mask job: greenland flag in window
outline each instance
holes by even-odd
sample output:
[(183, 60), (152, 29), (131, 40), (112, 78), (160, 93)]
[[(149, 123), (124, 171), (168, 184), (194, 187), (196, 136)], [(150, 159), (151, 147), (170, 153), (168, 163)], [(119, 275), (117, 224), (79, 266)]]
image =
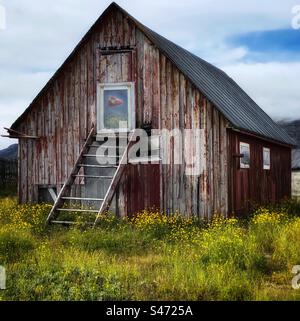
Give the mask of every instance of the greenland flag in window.
[(102, 131), (111, 130), (116, 131), (120, 130), (123, 131), (130, 130), (134, 129), (135, 116), (134, 111), (134, 83), (122, 83), (116, 84), (110, 83), (108, 84), (100, 84), (98, 91), (98, 99), (99, 103), (98, 108), (98, 131)]

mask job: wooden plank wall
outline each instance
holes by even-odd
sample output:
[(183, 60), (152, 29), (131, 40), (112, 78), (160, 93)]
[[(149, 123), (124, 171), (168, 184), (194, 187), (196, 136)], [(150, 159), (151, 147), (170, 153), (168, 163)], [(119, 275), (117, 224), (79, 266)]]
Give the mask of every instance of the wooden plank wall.
[[(196, 172), (196, 166), (189, 168), (186, 160), (191, 159), (195, 154), (195, 146), (191, 147), (186, 144), (188, 137), (183, 136), (183, 145), (184, 165), (172, 165), (173, 161), (176, 156), (176, 146), (172, 145), (169, 150), (162, 150), (163, 156), (167, 153), (167, 158), (171, 160), (170, 165), (162, 165), (162, 208), (169, 212), (179, 211), (188, 215), (192, 215), (196, 214), (202, 217), (208, 218), (215, 213), (226, 214), (227, 210), (227, 153), (226, 130), (227, 123), (217, 110), (198, 92), (172, 64), (161, 55), (161, 90), (162, 94), (161, 119), (162, 127), (169, 129), (202, 129), (204, 134), (200, 142), (200, 176)], [(187, 175), (189, 171), (193, 175)]]
[[(168, 212), (179, 211), (187, 215), (195, 214), (208, 218), (215, 212), (226, 214), (228, 205), (227, 196), (227, 156), (226, 121), (214, 107), (158, 49), (149, 42), (141, 31), (137, 30), (134, 24), (119, 12), (113, 12), (106, 16), (103, 22), (83, 45), (36, 102), (34, 107), (19, 128), (22, 132), (44, 137), (37, 141), (20, 140), (20, 202), (34, 202), (38, 200), (37, 185), (57, 185), (58, 191), (70, 172), (93, 122), (96, 123), (96, 83), (103, 69), (99, 62), (97, 47), (114, 46), (136, 46), (134, 77), (136, 81), (136, 126), (141, 127), (143, 123), (152, 123), (153, 128), (180, 129), (203, 129), (204, 134), (200, 144), (201, 156), (200, 175), (186, 176), (187, 164), (179, 165), (170, 164), (152, 168), (154, 174), (150, 176), (147, 167), (142, 165), (128, 170), (127, 180), (118, 192), (119, 208), (127, 208), (133, 211), (143, 205), (151, 206), (151, 202), (157, 203), (157, 197), (151, 196), (154, 200), (145, 199), (147, 192), (132, 196), (133, 191), (140, 192), (132, 187), (137, 178), (140, 177), (139, 184), (144, 185), (144, 192), (154, 182), (159, 182), (158, 194), (161, 208)], [(176, 147), (171, 144), (169, 150), (161, 150), (173, 161)], [(119, 64), (117, 59), (108, 63), (104, 78), (110, 81), (109, 63)], [(194, 150), (184, 147), (184, 153), (191, 158)], [(125, 183), (131, 186), (126, 193)], [(132, 200), (136, 198), (140, 200), (137, 204)]]
[(92, 125), (96, 123), (96, 77), (97, 69), (101, 67), (96, 65), (97, 61), (97, 47), (126, 45), (135, 46), (135, 26), (118, 12), (116, 15), (108, 15), (103, 23), (90, 37), (71, 60), (64, 67), (35, 103), (31, 110), (19, 127), (22, 132), (43, 137), (38, 141), (20, 140), (20, 162), (19, 169), (21, 174), (19, 180), (19, 199), (21, 203), (38, 201), (37, 185), (57, 185), (57, 190), (59, 190), (70, 172), (79, 154), (80, 149)]
[[(231, 187), (230, 192), (230, 198), (229, 211), (241, 216), (251, 211), (252, 206), (280, 202), (283, 198), (291, 196), (291, 149), (287, 147), (275, 144), (244, 134), (235, 132), (230, 130), (228, 133), (229, 147), (229, 166), (230, 170), (229, 183)], [(239, 149), (240, 142), (244, 142), (250, 144), (250, 169), (241, 169), (239, 165), (240, 159), (233, 156), (240, 154)], [(270, 148), (271, 152), (271, 170), (263, 170), (263, 147)]]

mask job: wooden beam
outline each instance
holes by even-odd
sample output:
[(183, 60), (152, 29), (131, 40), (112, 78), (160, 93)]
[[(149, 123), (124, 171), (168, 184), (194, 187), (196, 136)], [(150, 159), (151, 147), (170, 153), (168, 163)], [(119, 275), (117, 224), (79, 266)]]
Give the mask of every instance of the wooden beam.
[(13, 139), (40, 139), (40, 137), (34, 136), (18, 136), (14, 135), (16, 136), (10, 135), (1, 135), (1, 137)]
[(15, 139), (19, 139), (23, 138), (26, 139), (38, 139), (41, 137), (35, 136), (31, 136), (9, 128), (4, 127), (5, 130), (8, 131), (9, 135), (1, 135), (1, 137), (3, 137)]

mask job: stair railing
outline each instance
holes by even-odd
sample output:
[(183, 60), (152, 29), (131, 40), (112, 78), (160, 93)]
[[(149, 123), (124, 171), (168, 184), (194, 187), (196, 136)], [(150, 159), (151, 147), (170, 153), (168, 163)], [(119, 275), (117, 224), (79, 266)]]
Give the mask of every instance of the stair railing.
[(54, 219), (56, 216), (57, 209), (61, 206), (62, 202), (63, 202), (62, 197), (64, 197), (69, 190), (70, 186), (75, 182), (76, 176), (79, 172), (80, 170), (80, 166), (79, 166), (83, 158), (83, 156), (87, 151), (88, 147), (91, 143), (94, 135), (95, 135), (95, 128), (94, 124), (93, 124), (91, 129), (83, 146), (72, 170), (68, 178), (61, 189), (53, 206), (48, 216), (46, 221), (46, 225), (50, 224), (52, 219)]

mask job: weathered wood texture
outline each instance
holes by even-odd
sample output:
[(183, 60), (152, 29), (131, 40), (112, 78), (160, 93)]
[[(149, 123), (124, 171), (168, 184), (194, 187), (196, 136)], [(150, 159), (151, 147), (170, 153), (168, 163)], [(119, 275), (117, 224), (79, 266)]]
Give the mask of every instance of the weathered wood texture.
[[(227, 156), (228, 144), (233, 138), (227, 139), (227, 121), (217, 110), (191, 83), (144, 35), (128, 18), (118, 11), (111, 11), (77, 51), (37, 100), (34, 107), (21, 124), (19, 130), (29, 135), (43, 136), (41, 140), (20, 140), (20, 202), (34, 202), (38, 200), (38, 185), (56, 185), (58, 192), (72, 170), (92, 123), (96, 124), (97, 105), (96, 90), (96, 82), (111, 82), (134, 81), (136, 85), (136, 127), (141, 128), (144, 123), (152, 123), (152, 127), (156, 129), (201, 129), (203, 133), (199, 146), (191, 147), (187, 144), (183, 144), (182, 153), (186, 156), (183, 165), (166, 164), (156, 165), (131, 165), (127, 168), (114, 201), (115, 210), (122, 216), (149, 207), (159, 207), (167, 212), (179, 211), (186, 215), (197, 215), (208, 218), (215, 213), (227, 214), (228, 208), (229, 180), (228, 160)], [(280, 185), (289, 183), (286, 163), (289, 159), (289, 151), (273, 145), (280, 154), (272, 153), (274, 162), (279, 165), (282, 160), (285, 167), (273, 173), (278, 181), (271, 180), (265, 173), (249, 171), (260, 182), (258, 175), (266, 175), (260, 188), (254, 187), (254, 181), (250, 176), (248, 188), (257, 200), (277, 198), (288, 194), (288, 190)], [(112, 46), (118, 47), (123, 46), (135, 48), (132, 53), (113, 54), (101, 56), (99, 48)], [(177, 148), (172, 141), (167, 149), (161, 148), (162, 156), (175, 160)], [(200, 149), (201, 157), (193, 167), (186, 162), (191, 159), (197, 147)], [(240, 184), (244, 184), (244, 180), (234, 183), (237, 189), (241, 189)], [(185, 175), (189, 172), (196, 173), (197, 166), (201, 167), (197, 175)], [(192, 139), (185, 133), (184, 142)], [(257, 151), (257, 162), (262, 158)], [(283, 174), (287, 178), (278, 178)]]
[[(251, 136), (229, 130), (228, 134), (229, 148), (229, 153), (228, 157), (229, 165), (229, 180), (230, 192), (229, 211), (237, 214), (244, 214), (250, 211), (253, 206), (279, 202), (280, 200), (291, 196), (291, 152), (290, 148), (271, 143)], [(241, 154), (240, 153), (239, 147), (241, 142), (250, 144), (250, 169), (240, 169), (240, 158), (234, 156)], [(270, 170), (263, 170), (263, 147), (270, 148), (271, 154), (271, 166)]]

